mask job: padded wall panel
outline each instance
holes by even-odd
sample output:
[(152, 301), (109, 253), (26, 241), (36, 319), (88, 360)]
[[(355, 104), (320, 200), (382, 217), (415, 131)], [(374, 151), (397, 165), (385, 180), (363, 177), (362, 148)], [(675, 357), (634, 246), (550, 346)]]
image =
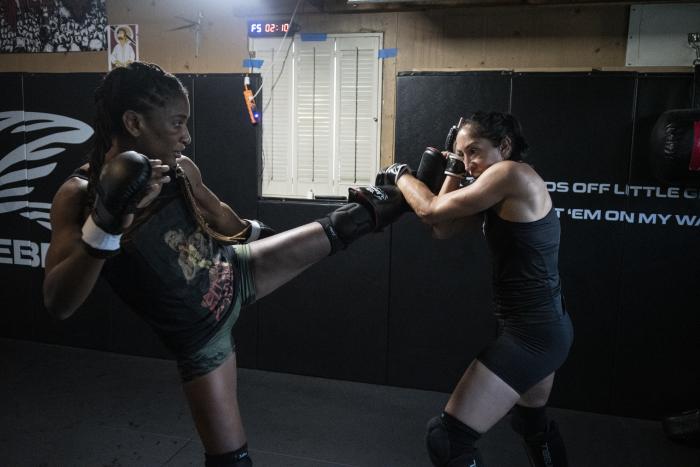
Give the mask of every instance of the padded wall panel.
[[(434, 390), (451, 391), (468, 364), (495, 333), (495, 321), (491, 314), (490, 263), (485, 242), (477, 224), (467, 233), (446, 241), (436, 241), (431, 237), (430, 230), (411, 214), (407, 214), (392, 227), (391, 282), (389, 306), (388, 365), (387, 377), (390, 384)], [(401, 73), (397, 81), (396, 144), (396, 161), (407, 162), (416, 169), (425, 146), (434, 146), (442, 150), (448, 130), (461, 116), (468, 117), (475, 111), (487, 108), (508, 111), (510, 75), (498, 72), (469, 73)]]
[(508, 111), (509, 101), (510, 74), (497, 72), (434, 73), (402, 72), (397, 77), (395, 162), (407, 162), (416, 170), (421, 154), (426, 146), (432, 146), (442, 150), (449, 127), (457, 123), (460, 117), (468, 117), (477, 110), (488, 109)]
[[(36, 141), (39, 137), (52, 141), (44, 147), (61, 149), (56, 155), (32, 162), (37, 165), (55, 162), (55, 168), (46, 176), (33, 180), (36, 189), (30, 194), (30, 200), (39, 203), (51, 203), (54, 195), (66, 178), (78, 167), (86, 162), (90, 148), (90, 140), (82, 138), (83, 142), (70, 144), (62, 142), (67, 138), (63, 132), (76, 126), (85, 126), (91, 130), (94, 116), (93, 93), (102, 75), (93, 73), (80, 73), (71, 75), (39, 74), (24, 74), (24, 115), (47, 113), (47, 119), (65, 117), (73, 119), (80, 123), (69, 122), (64, 126), (59, 123), (52, 123), (43, 129), (27, 133), (27, 138)], [(32, 281), (33, 291), (30, 297), (31, 309), (35, 311), (33, 338), (46, 342), (107, 350), (110, 343), (110, 313), (123, 311), (109, 302), (98, 300), (82, 305), (69, 320), (58, 322), (49, 315), (43, 305), (41, 287), (43, 280), (43, 270), (35, 269)], [(51, 230), (37, 222), (33, 222), (30, 235), (33, 241), (49, 243)]]
[(469, 363), (495, 335), (496, 320), (492, 315), (492, 294), (490, 285), (491, 265), (487, 247), (478, 222), (468, 231), (450, 240), (435, 241), (431, 236), (430, 229), (410, 213), (392, 227), (391, 287), (389, 304), (388, 381), (394, 385), (451, 392)]
[[(562, 234), (560, 253), (560, 271), (564, 296), (574, 324), (575, 340), (568, 360), (560, 370), (551, 400), (554, 405), (601, 412), (610, 412), (614, 370), (615, 327), (619, 318), (620, 299), (619, 295), (624, 229), (623, 223), (604, 220), (607, 211), (617, 212), (628, 209), (626, 197), (611, 193), (615, 184), (622, 186), (626, 183), (629, 165), (635, 83), (634, 74), (616, 73), (594, 74), (588, 73), (542, 74), (516, 74), (513, 81), (512, 112), (521, 119), (524, 134), (530, 145), (528, 161), (550, 185), (558, 187), (551, 194), (555, 207), (559, 209)], [(601, 194), (596, 191), (600, 185), (608, 185)]]
[[(560, 372), (552, 398), (554, 406), (643, 417), (692, 406), (698, 391), (698, 269), (697, 226), (662, 225), (663, 215), (700, 216), (700, 200), (692, 195), (684, 199), (617, 193), (615, 186), (659, 186), (649, 172), (646, 139), (656, 117), (665, 108), (689, 106), (691, 75), (637, 75), (630, 73), (509, 74), (487, 73), (405, 73), (398, 77), (396, 160), (416, 165), (425, 145), (442, 146), (446, 131), (459, 117), (480, 109), (511, 110), (520, 118), (531, 147), (529, 160), (549, 183), (556, 206), (562, 210), (562, 245), (560, 261), (565, 295), (576, 327), (576, 340), (570, 358)], [(241, 366), (353, 380), (450, 391), (470, 360), (493, 334), (488, 253), (478, 226), (458, 239), (433, 242), (426, 227), (408, 214), (382, 233), (363, 238), (346, 251), (324, 260), (243, 313), (235, 330)], [(0, 258), (15, 260), (12, 249), (20, 240), (20, 264), (0, 263), (7, 301), (0, 315), (0, 334), (7, 336), (153, 356), (168, 355), (145, 323), (133, 314), (102, 283), (75, 317), (61, 323), (51, 321), (41, 303), (42, 269), (31, 265), (31, 243), (40, 248), (51, 233), (35, 218), (0, 211), (1, 239), (10, 239), (10, 246), (0, 244)], [(323, 216), (337, 205), (314, 202), (257, 201), (258, 129), (249, 125), (240, 93), (241, 75), (182, 76), (192, 100), (191, 134), (195, 140), (188, 152), (200, 166), (206, 183), (245, 217), (257, 217), (281, 231)], [(92, 124), (92, 94), (101, 74), (28, 75), (0, 74), (3, 96), (0, 111), (20, 110), (58, 114)], [(63, 144), (59, 153), (47, 159), (57, 163), (49, 175), (32, 180), (33, 191), (24, 197), (27, 203), (48, 203), (65, 177), (81, 163), (88, 148), (83, 144)], [(7, 153), (25, 143), (25, 133), (0, 132), (4, 176), (8, 168)], [(27, 142), (49, 134), (51, 129), (29, 132)], [(628, 221), (630, 214), (646, 213), (645, 223)], [(39, 161), (18, 162), (20, 167), (36, 166)], [(19, 89), (24, 77), (26, 104)]]
[[(18, 73), (1, 73), (0, 78), (0, 111), (3, 115), (0, 131), (0, 191), (0, 221), (2, 228), (0, 235), (0, 275), (3, 279), (3, 305), (0, 311), (0, 334), (9, 337), (26, 337), (31, 335), (33, 319), (32, 304), (32, 284), (41, 272), (30, 266), (20, 256), (19, 263), (15, 253), (22, 248), (26, 248), (29, 241), (36, 246), (37, 242), (30, 239), (31, 220), (19, 214), (26, 211), (28, 195), (5, 190), (21, 190), (27, 188), (25, 139), (25, 132), (15, 130), (22, 124), (24, 116), (20, 114), (23, 108), (22, 75)], [(19, 156), (13, 159), (13, 154)]]
[[(259, 302), (259, 368), (263, 369), (373, 383), (385, 383), (386, 363), (387, 311), (389, 269), (389, 232), (385, 231), (358, 239), (345, 250), (324, 259)], [(260, 216), (280, 230), (296, 227), (323, 216), (339, 205), (318, 203), (262, 201), (259, 208)]]
[(196, 150), (195, 161), (203, 174), (206, 185), (223, 201), (230, 204), (241, 217), (255, 219), (258, 193), (257, 188), (258, 155), (257, 144), (260, 127), (251, 125), (242, 95), (244, 74), (217, 74), (215, 75), (199, 75), (194, 77), (193, 104), (193, 125), (197, 140), (194, 146)]
[[(674, 108), (691, 108), (692, 75), (648, 75), (639, 77), (634, 145), (631, 170), (629, 211), (637, 215), (634, 223), (625, 224), (621, 281), (621, 311), (618, 324), (613, 402), (614, 412), (623, 415), (656, 417), (697, 407), (700, 390), (700, 314), (700, 288), (698, 284), (700, 273), (700, 187), (666, 186), (655, 179), (649, 168), (649, 140), (652, 126), (663, 111)], [(644, 221), (638, 217), (645, 213)]]

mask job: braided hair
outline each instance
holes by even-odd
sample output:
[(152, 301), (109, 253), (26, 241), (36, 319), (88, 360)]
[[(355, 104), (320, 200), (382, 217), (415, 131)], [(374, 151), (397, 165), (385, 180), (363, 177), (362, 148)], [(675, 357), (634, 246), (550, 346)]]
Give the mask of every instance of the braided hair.
[(97, 110), (94, 123), (93, 145), (89, 160), (90, 168), (88, 187), (88, 204), (93, 205), (95, 198), (95, 190), (107, 151), (111, 148), (113, 136), (126, 136), (127, 132), (122, 123), (123, 114), (128, 110), (145, 113), (155, 109), (164, 107), (170, 99), (188, 96), (188, 92), (180, 80), (175, 76), (165, 71), (157, 65), (143, 62), (133, 62), (127, 66), (115, 68), (104, 77), (95, 92), (94, 99)]
[(462, 122), (461, 128), (467, 125), (471, 126), (473, 136), (477, 138), (487, 138), (495, 147), (499, 147), (507, 136), (511, 142), (511, 147), (510, 160), (519, 161), (525, 158), (528, 145), (522, 134), (522, 129), (518, 120), (512, 114), (500, 112), (486, 112), (478, 111), (469, 118)]

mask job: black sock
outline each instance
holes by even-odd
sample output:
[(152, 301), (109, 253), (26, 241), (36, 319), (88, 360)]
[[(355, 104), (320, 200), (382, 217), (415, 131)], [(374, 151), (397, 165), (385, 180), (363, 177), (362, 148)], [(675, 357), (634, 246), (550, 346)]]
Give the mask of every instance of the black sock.
[(447, 430), (450, 444), (450, 458), (453, 459), (466, 455), (474, 455), (476, 450), (475, 442), (482, 436), (477, 432), (448, 413), (443, 412), (441, 416), (443, 422)]
[(237, 450), (225, 453), (212, 455), (205, 453), (205, 467), (252, 467), (252, 461), (248, 453), (247, 444), (245, 444)]
[(341, 250), (344, 250), (347, 246), (340, 238), (334, 227), (331, 222), (330, 217), (326, 217), (317, 220), (317, 222), (321, 224), (327, 236), (330, 243), (331, 249), (329, 256), (332, 255)]

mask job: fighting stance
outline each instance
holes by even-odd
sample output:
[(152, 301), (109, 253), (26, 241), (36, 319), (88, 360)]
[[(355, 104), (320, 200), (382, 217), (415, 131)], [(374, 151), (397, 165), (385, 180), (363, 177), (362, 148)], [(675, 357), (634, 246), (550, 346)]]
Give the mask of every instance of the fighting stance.
[(231, 331), (242, 307), (270, 293), (319, 260), (345, 247), (357, 238), (383, 226), (377, 214), (356, 203), (345, 204), (322, 219), (276, 235), (262, 223), (242, 219), (205, 186), (197, 165), (181, 153), (191, 141), (186, 124), (190, 115), (188, 93), (179, 80), (156, 65), (136, 62), (109, 72), (96, 91), (95, 145), (89, 161), (61, 186), (54, 199), (51, 215), (52, 237), (46, 260), (43, 302), (52, 314), (62, 320), (72, 315), (91, 292), (99, 275), (103, 275), (122, 299), (144, 318), (175, 356), (192, 416), (206, 451), (206, 466), (252, 466), (237, 401), (236, 360)]
[[(545, 407), (551, 390), (555, 372), (566, 359), (573, 337), (572, 324), (563, 304), (558, 269), (560, 230), (559, 221), (544, 182), (532, 167), (520, 161), (527, 146), (516, 118), (508, 114), (479, 112), (457, 125), (453, 152), (446, 152), (446, 177), (438, 192), (413, 176), (406, 164), (393, 164), (378, 177), (381, 183), (394, 183), (408, 204), (423, 222), (430, 224), (436, 238), (448, 238), (467, 226), (474, 216), (483, 216), (483, 230), (493, 257), (493, 284), (495, 313), (499, 321), (499, 336), (483, 350), (469, 366), (449, 399), (442, 415), (431, 420), (428, 425), (427, 446), (433, 465), (444, 467), (477, 467), (483, 465), (475, 445), (479, 437), (512, 409), (512, 428), (523, 436), (532, 467), (560, 467), (568, 465), (565, 450), (555, 423), (546, 418)], [(474, 179), (472, 183), (462, 183), (468, 175)]]

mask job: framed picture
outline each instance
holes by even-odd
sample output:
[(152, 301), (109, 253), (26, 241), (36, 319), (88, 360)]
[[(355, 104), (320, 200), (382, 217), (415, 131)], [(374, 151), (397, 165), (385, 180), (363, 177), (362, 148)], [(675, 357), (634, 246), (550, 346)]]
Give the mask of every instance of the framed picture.
[(76, 1), (50, 0), (9, 0), (0, 2), (0, 53), (33, 53), (97, 51), (106, 49), (106, 41), (103, 32), (108, 23), (105, 6), (105, 0), (84, 0)]
[(108, 70), (118, 67), (126, 66), (130, 63), (139, 60), (138, 43), (138, 24), (121, 24), (119, 25), (107, 25), (107, 32), (108, 54)]

